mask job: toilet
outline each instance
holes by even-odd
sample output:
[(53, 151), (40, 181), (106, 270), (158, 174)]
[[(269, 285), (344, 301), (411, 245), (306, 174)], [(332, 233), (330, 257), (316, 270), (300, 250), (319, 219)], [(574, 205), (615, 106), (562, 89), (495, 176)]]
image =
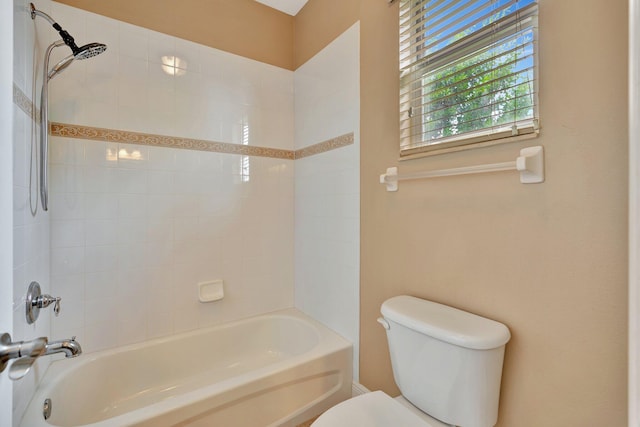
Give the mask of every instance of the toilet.
[(396, 296), (384, 302), (381, 308), (382, 317), (377, 320), (386, 330), (394, 379), (402, 395), (395, 399), (380, 391), (367, 393), (341, 403), (328, 410), (313, 423), (311, 427), (440, 427), (449, 426), (472, 427), (493, 427), (497, 421), (500, 387), (505, 346), (510, 338), (510, 332), (506, 326), (498, 322), (444, 305), (410, 296)]

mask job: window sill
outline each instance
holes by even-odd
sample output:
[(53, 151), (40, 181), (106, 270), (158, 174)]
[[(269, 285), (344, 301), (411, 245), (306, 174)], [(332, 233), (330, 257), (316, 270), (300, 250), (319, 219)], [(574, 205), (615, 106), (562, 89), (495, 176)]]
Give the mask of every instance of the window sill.
[[(419, 147), (416, 152), (409, 154), (400, 154), (398, 161), (411, 160), (438, 155), (487, 147), (497, 145), (538, 138), (539, 131), (532, 131), (532, 132), (519, 135), (500, 138), (479, 142), (464, 144), (466, 145), (461, 145), (438, 148), (432, 148), (422, 147), (425, 151), (420, 151)], [(461, 138), (462, 141), (465, 138)]]

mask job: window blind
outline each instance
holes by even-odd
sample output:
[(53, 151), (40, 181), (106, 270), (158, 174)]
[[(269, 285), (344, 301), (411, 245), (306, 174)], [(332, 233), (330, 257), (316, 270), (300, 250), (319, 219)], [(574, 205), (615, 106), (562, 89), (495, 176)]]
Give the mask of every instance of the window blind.
[(537, 28), (537, 0), (400, 0), (400, 147), (401, 155), (479, 142), (533, 132), (537, 129), (537, 54), (536, 50)]

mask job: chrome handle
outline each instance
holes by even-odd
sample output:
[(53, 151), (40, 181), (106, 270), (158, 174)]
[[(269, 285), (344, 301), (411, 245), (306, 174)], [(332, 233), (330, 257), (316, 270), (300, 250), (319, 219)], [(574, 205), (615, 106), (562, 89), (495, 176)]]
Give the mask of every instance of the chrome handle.
[(43, 295), (39, 284), (35, 281), (30, 284), (26, 298), (26, 315), (27, 323), (30, 324), (34, 323), (38, 319), (40, 308), (45, 308), (54, 303), (54, 314), (58, 317), (61, 307), (60, 303), (62, 298), (52, 296), (47, 294)]
[[(43, 66), (43, 79), (41, 93), (40, 118), (40, 148), (41, 152), (40, 159), (40, 197), (43, 211), (48, 211), (48, 167), (49, 145), (49, 125), (48, 102), (48, 86), (50, 78), (48, 69), (51, 53), (54, 48), (62, 46), (65, 44), (63, 40), (58, 40), (49, 46), (45, 53), (45, 58)], [(39, 16), (45, 17), (41, 13)]]
[[(40, 141), (40, 191), (42, 210), (47, 211), (48, 209), (48, 153), (49, 149), (48, 138), (48, 82), (49, 78), (45, 67), (43, 86), (41, 92), (40, 132), (41, 136)], [(45, 63), (46, 65), (48, 62), (48, 57)], [(46, 52), (50, 54), (50, 51)]]
[(56, 316), (59, 314), (61, 297), (52, 297), (51, 295), (45, 294), (46, 295), (41, 295), (37, 297), (31, 304), (39, 308), (45, 308), (54, 303), (54, 312)]
[(25, 357), (30, 358), (35, 358), (45, 353), (48, 340), (46, 337), (42, 337), (29, 341), (12, 342), (10, 334), (4, 332), (0, 337), (0, 373), (5, 369), (8, 362), (12, 359), (17, 359)]
[[(48, 168), (49, 146), (49, 125), (48, 102), (48, 87), (49, 81), (52, 77), (49, 73), (49, 60), (53, 49), (65, 45), (64, 40), (59, 40), (49, 45), (45, 53), (45, 58), (43, 66), (43, 79), (41, 93), (40, 120), (40, 148), (41, 152), (40, 161), (40, 197), (43, 211), (48, 211)], [(45, 17), (45, 19), (51, 19), (44, 16), (46, 14), (40, 14), (36, 12), (40, 16)]]

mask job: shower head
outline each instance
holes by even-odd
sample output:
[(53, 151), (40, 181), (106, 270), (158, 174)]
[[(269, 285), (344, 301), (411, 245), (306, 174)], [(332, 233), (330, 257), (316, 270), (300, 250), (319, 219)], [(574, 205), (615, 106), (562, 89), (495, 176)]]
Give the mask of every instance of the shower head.
[(96, 56), (104, 52), (108, 47), (104, 44), (100, 43), (90, 43), (79, 48), (75, 51), (73, 53), (74, 58), (78, 60), (82, 60)]
[[(51, 79), (68, 67), (73, 62), (75, 58), (73, 54), (66, 57), (59, 62), (54, 66), (47, 72), (47, 80)], [(48, 65), (48, 57), (46, 62)]]
[[(48, 15), (45, 13), (36, 9), (32, 2), (30, 4), (30, 8), (32, 20), (39, 16), (47, 20), (60, 35), (64, 43), (72, 50), (74, 59), (83, 60), (97, 55), (104, 52), (107, 48), (106, 44), (96, 43), (90, 43), (81, 47), (78, 47), (73, 37)], [(66, 64), (64, 68), (69, 64)]]
[[(60, 61), (47, 72), (47, 78), (50, 80), (69, 66), (75, 60), (83, 60), (98, 55), (106, 50), (106, 45), (98, 43), (91, 43), (77, 49), (77, 51), (69, 55)], [(50, 46), (49, 52), (54, 48), (63, 45), (63, 41), (61, 39)], [(46, 63), (48, 63), (48, 54)]]
[(69, 33), (64, 30), (56, 23), (54, 23), (53, 26), (59, 33), (62, 38), (63, 42), (72, 50), (74, 59), (82, 60), (96, 56), (106, 51), (107, 47), (105, 44), (99, 43), (90, 43), (80, 47), (77, 46), (73, 37)]

